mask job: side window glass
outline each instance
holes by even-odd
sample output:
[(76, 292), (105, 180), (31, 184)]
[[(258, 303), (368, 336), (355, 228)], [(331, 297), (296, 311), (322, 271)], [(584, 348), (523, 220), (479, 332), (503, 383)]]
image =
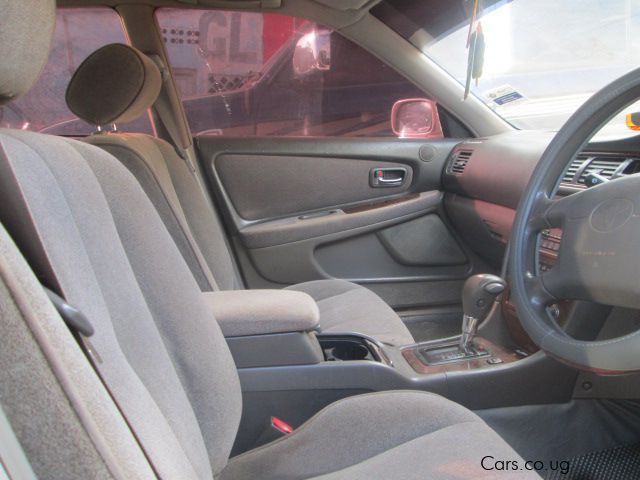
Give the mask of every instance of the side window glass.
[[(406, 136), (393, 131), (390, 113), (398, 100), (425, 98), (425, 94), (391, 68), (363, 49), (332, 30), (309, 21), (281, 15), (242, 12), (229, 12), (188, 9), (158, 9), (157, 16), (173, 73), (193, 133), (233, 136), (260, 136), (379, 137)], [(436, 106), (433, 102), (434, 119), (438, 121)], [(443, 136), (440, 128), (431, 137)]]
[[(78, 8), (74, 9), (58, 9), (55, 30), (48, 62), (35, 85), (26, 95), (0, 108), (0, 127), (28, 130), (59, 135), (78, 136), (87, 135), (95, 131), (95, 127), (80, 120), (71, 113), (65, 104), (65, 92), (68, 84), (78, 65), (95, 50), (109, 43), (127, 43), (120, 18), (114, 10), (107, 8)], [(135, 121), (122, 126), (121, 130), (153, 134), (153, 130), (149, 116), (145, 114)]]

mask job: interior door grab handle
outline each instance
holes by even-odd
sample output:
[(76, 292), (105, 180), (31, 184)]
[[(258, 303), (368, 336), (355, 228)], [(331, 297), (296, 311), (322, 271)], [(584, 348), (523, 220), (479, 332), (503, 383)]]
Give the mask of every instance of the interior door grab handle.
[(407, 168), (395, 167), (393, 168), (375, 168), (370, 170), (370, 185), (375, 188), (384, 187), (395, 187), (403, 185), (407, 177)]
[(383, 177), (381, 177), (377, 180), (381, 183), (396, 183), (400, 181), (402, 180), (393, 178), (387, 179)]

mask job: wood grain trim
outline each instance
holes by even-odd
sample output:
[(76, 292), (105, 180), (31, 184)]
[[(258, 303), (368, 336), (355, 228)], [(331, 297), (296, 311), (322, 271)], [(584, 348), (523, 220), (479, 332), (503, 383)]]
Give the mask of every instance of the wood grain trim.
[(342, 209), (345, 213), (349, 214), (358, 213), (385, 207), (401, 203), (415, 199), (419, 197), (419, 193), (414, 193), (400, 197), (378, 202), (371, 203), (357, 206), (344, 208)]
[(469, 360), (437, 365), (425, 365), (417, 355), (416, 349), (420, 346), (413, 346), (402, 350), (402, 355), (416, 373), (425, 374), (433, 374), (460, 371), (476, 370), (482, 368), (492, 368), (511, 363), (523, 358), (510, 350), (495, 344), (486, 339), (476, 336), (475, 343), (491, 352), (493, 357), (497, 357), (501, 359), (502, 363), (495, 365), (488, 364), (487, 359), (492, 357), (485, 357)]

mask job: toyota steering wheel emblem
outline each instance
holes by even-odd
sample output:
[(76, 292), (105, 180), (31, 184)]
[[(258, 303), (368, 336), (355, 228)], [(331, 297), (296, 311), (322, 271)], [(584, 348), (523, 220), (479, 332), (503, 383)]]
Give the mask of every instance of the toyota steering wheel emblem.
[(632, 217), (634, 210), (634, 206), (632, 202), (626, 199), (611, 199), (603, 202), (597, 206), (591, 214), (590, 223), (594, 230), (604, 233), (612, 231), (622, 226)]

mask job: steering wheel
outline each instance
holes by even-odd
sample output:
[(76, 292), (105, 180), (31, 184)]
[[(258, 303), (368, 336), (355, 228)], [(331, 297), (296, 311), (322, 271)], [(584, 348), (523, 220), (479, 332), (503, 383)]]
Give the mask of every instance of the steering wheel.
[[(617, 338), (599, 341), (582, 341), (572, 338), (563, 331), (550, 314), (548, 307), (559, 299), (582, 300), (620, 307), (640, 308), (640, 174), (626, 176), (562, 198), (553, 198), (566, 167), (594, 134), (618, 112), (640, 96), (640, 69), (636, 69), (610, 84), (592, 96), (563, 126), (546, 149), (532, 175), (520, 203), (512, 231), (509, 259), (509, 269), (512, 297), (524, 329), (543, 351), (563, 362), (579, 368), (606, 374), (616, 374), (640, 370), (640, 330)], [(559, 227), (563, 232), (557, 263), (546, 272), (538, 271), (537, 261), (539, 234), (543, 229)]]

